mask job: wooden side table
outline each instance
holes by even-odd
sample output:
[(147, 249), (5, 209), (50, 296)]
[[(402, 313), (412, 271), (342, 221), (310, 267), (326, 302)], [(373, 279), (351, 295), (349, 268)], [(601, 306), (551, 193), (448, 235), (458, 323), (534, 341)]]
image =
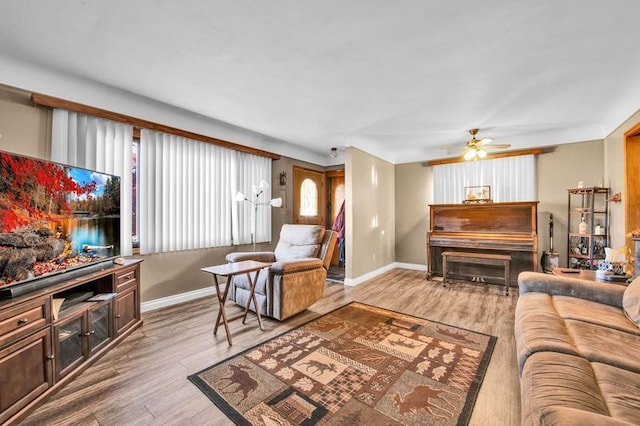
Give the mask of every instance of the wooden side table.
[(608, 283), (612, 284), (627, 285), (626, 280), (609, 280), (597, 277), (595, 270), (589, 270), (566, 268), (562, 268), (554, 268), (552, 272), (554, 275), (563, 277), (576, 278), (590, 281)]
[[(270, 266), (270, 263), (254, 261), (250, 260), (203, 268), (201, 268), (202, 271), (213, 275), (215, 289), (219, 306), (219, 311), (214, 329), (214, 335), (216, 335), (221, 322), (224, 326), (228, 342), (231, 347), (232, 343), (228, 323), (242, 317), (244, 325), (248, 313), (251, 302), (253, 301), (257, 317), (260, 330), (263, 330), (260, 311), (255, 295), (255, 287), (261, 270)], [(250, 288), (250, 292), (248, 300), (243, 313), (228, 319), (224, 307), (228, 294), (229, 289), (232, 283), (233, 277), (242, 274), (246, 274)], [(227, 283), (224, 292), (221, 292), (218, 279), (219, 275), (227, 277)]]

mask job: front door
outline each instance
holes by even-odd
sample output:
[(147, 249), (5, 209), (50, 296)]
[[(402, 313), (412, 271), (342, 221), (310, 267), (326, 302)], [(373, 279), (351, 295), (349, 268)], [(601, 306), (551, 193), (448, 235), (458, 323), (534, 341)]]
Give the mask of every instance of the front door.
[(325, 225), (325, 204), (324, 185), (325, 177), (324, 173), (312, 170), (294, 166), (293, 169), (293, 222), (299, 224), (306, 224)]

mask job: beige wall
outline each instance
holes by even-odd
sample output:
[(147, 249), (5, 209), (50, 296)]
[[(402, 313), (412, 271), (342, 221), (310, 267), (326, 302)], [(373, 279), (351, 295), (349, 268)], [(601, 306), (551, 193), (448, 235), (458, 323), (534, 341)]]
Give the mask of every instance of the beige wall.
[(50, 149), (50, 126), (52, 114), (49, 110), (33, 107), (31, 102), (29, 93), (5, 87), (0, 84), (0, 136), (0, 149), (24, 155), (40, 158), (48, 158)]
[(429, 217), (429, 206), (433, 201), (432, 167), (425, 167), (420, 162), (395, 165), (395, 210), (396, 220), (395, 227), (396, 239), (395, 246), (397, 262), (422, 265), (426, 263), (426, 233), (428, 229)]
[(395, 188), (394, 165), (355, 148), (347, 148), (345, 155), (345, 175), (346, 197), (345, 210), (346, 268), (345, 273), (347, 278), (356, 278), (391, 264), (395, 261)]

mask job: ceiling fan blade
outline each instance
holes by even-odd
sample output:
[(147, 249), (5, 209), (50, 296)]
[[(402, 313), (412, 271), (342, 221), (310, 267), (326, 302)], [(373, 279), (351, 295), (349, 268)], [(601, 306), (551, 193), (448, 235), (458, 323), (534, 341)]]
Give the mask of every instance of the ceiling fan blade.
[(488, 145), (483, 147), (483, 149), (505, 149), (511, 147), (511, 145), (509, 144), (495, 144), (491, 145)]
[(489, 138), (483, 138), (475, 143), (475, 146), (480, 147), (481, 147), (492, 142), (495, 139)]
[(460, 146), (459, 145), (455, 146), (445, 146), (439, 147), (439, 149), (444, 150), (464, 150), (468, 148), (469, 147), (464, 146)]

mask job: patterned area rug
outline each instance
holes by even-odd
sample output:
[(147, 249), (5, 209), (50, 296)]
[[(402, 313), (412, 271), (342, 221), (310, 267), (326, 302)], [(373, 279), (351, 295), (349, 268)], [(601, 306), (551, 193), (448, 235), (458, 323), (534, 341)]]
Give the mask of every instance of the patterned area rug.
[(468, 422), (496, 341), (495, 337), (359, 303), (353, 302), (334, 311), (189, 377), (231, 420), (240, 425), (367, 425), (464, 425)]

